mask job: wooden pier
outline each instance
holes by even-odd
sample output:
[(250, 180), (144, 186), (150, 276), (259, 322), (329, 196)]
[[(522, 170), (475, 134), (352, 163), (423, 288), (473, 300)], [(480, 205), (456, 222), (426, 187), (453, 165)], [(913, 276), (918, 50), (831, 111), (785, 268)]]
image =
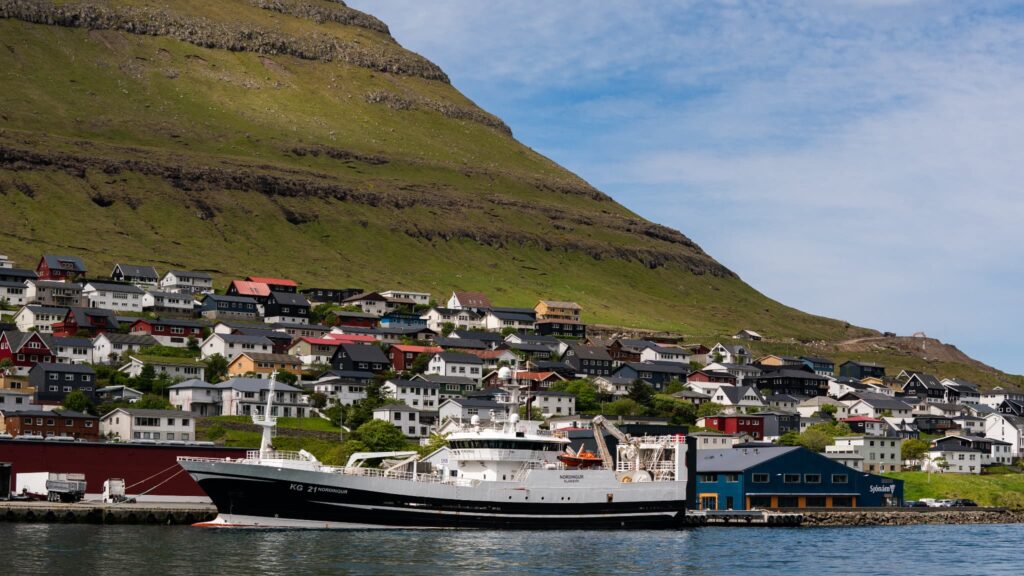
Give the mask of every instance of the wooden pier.
[(59, 503), (46, 502), (0, 501), (0, 522), (72, 523), (93, 524), (139, 524), (162, 525), (189, 525), (214, 519), (217, 514), (215, 507), (209, 504), (195, 503), (131, 503), (109, 504), (98, 502)]

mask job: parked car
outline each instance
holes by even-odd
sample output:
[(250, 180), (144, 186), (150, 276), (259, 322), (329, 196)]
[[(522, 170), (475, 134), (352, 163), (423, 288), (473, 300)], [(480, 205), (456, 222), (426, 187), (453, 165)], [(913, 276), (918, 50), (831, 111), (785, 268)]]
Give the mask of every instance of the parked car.
[(927, 508), (928, 504), (926, 502), (911, 500), (904, 502), (904, 506), (908, 508), (917, 508), (915, 507)]
[(972, 500), (968, 499), (956, 499), (952, 501), (951, 506), (956, 507), (978, 507), (977, 503)]
[(938, 499), (940, 500), (935, 500), (933, 504), (930, 504), (930, 506), (935, 507), (952, 507), (954, 500), (950, 499)]

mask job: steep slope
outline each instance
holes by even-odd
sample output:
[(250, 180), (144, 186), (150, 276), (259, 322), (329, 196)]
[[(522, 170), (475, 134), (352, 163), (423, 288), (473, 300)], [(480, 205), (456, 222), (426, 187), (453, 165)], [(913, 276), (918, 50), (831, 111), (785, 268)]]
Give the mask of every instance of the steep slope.
[(208, 270), (223, 279), (255, 273), (290, 276), (306, 284), (416, 288), (441, 293), (454, 289), (479, 289), (510, 305), (532, 305), (539, 296), (580, 301), (589, 321), (678, 331), (701, 339), (751, 326), (781, 339), (834, 341), (877, 335), (839, 321), (804, 314), (761, 296), (680, 232), (643, 220), (569, 172), (517, 142), (506, 125), (457, 92), (437, 65), (397, 45), (383, 22), (336, 2), (317, 0), (197, 0), (55, 1), (0, 0), (0, 251), (30, 266), (42, 251), (80, 254), (101, 275), (119, 261)]

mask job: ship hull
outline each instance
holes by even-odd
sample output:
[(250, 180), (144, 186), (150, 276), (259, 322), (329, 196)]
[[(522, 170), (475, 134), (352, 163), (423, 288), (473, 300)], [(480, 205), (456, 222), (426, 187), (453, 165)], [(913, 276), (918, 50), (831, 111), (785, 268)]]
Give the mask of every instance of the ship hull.
[(685, 487), (678, 483), (647, 483), (643, 486), (607, 482), (614, 474), (595, 470), (592, 478), (576, 471), (539, 475), (521, 482), (485, 482), (473, 487), (285, 469), (254, 465), (198, 462), (181, 463), (219, 509), (219, 518), (206, 526), (306, 528), (473, 528), (481, 529), (668, 528), (681, 526), (685, 521)]

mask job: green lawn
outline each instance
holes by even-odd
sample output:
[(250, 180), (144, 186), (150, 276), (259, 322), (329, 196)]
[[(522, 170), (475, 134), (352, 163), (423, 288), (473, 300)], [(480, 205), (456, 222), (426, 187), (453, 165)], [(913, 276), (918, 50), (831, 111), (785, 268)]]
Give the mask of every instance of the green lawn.
[(902, 472), (889, 474), (885, 476), (904, 480), (904, 496), (906, 500), (918, 500), (924, 498), (967, 498), (975, 501), (981, 506), (1004, 506), (1016, 508), (1024, 508), (1024, 474), (993, 474), (989, 475), (941, 474), (930, 474), (923, 472)]
[[(327, 420), (317, 417), (302, 418), (288, 417), (279, 417), (277, 421), (278, 428), (283, 429), (303, 430), (325, 432), (339, 432), (339, 428), (333, 425)], [(204, 419), (212, 423), (223, 422), (230, 422), (246, 424), (252, 424), (251, 416), (218, 416)]]

